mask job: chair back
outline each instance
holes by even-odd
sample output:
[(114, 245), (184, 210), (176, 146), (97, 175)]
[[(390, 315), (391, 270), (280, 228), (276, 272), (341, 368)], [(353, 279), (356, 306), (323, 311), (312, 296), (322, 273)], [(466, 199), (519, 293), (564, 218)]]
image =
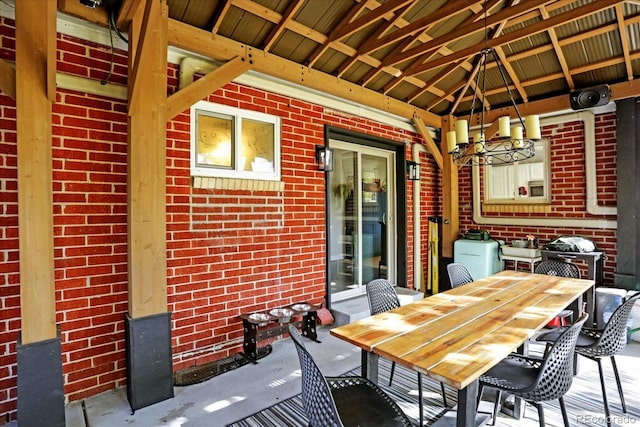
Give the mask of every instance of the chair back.
[(558, 399), (564, 396), (571, 386), (574, 374), (574, 352), (579, 334), (582, 327), (588, 317), (588, 313), (583, 313), (577, 321), (563, 332), (544, 356), (540, 368), (537, 380), (533, 389), (521, 396), (526, 400), (530, 400), (538, 402)]
[(588, 353), (591, 356), (597, 357), (614, 355), (618, 353), (626, 346), (627, 332), (627, 323), (633, 306), (640, 296), (639, 292), (622, 304), (614, 311), (601, 333), (597, 342), (593, 345), (588, 347), (587, 349), (579, 348), (580, 352)]
[(538, 263), (533, 271), (538, 274), (542, 274), (554, 276), (574, 278), (580, 278), (580, 271), (577, 265), (569, 262), (561, 261), (550, 260), (546, 260)]
[(297, 351), (301, 369), (302, 385), (302, 399), (305, 412), (309, 421), (309, 425), (313, 427), (338, 426), (342, 427), (343, 424), (341, 420), (328, 384), (324, 376), (310, 354), (305, 347), (300, 333), (294, 325), (290, 324), (288, 329)]
[(452, 288), (460, 286), (474, 281), (467, 267), (463, 264), (454, 262), (447, 265), (447, 269), (451, 285)]
[(391, 310), (400, 306), (398, 295), (392, 283), (385, 279), (374, 279), (366, 285), (366, 291), (371, 315), (377, 314)]

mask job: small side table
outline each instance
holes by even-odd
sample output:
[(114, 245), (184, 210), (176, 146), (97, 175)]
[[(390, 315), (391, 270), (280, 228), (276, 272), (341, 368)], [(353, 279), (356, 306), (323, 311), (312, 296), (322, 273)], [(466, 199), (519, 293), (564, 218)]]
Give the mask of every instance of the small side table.
[(502, 255), (502, 260), (509, 261), (514, 261), (514, 270), (517, 270), (518, 266), (518, 262), (524, 262), (530, 264), (530, 269), (533, 274), (535, 267), (535, 263), (542, 260), (542, 256), (532, 257), (524, 257), (508, 255)]

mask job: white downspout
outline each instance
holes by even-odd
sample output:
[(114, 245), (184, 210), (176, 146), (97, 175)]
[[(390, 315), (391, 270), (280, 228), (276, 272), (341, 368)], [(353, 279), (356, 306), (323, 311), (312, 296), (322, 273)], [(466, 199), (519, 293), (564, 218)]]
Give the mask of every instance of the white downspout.
[[(414, 181), (413, 190), (413, 230), (414, 234), (413, 239), (413, 261), (414, 289), (419, 291), (422, 287), (421, 278), (421, 274), (422, 268), (420, 246), (421, 248), (420, 217), (420, 206), (421, 180)], [(420, 162), (420, 152), (428, 152), (427, 148), (423, 145), (416, 143), (412, 144), (412, 160), (419, 164)]]

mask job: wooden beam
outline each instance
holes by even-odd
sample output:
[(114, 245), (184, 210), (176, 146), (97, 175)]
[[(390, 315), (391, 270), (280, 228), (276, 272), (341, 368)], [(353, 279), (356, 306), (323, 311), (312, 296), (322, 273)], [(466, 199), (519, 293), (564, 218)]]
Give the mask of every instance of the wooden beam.
[[(542, 114), (561, 111), (571, 109), (569, 95), (567, 94), (535, 101), (531, 101), (525, 104), (518, 105), (518, 109), (523, 117), (528, 115), (537, 114)], [(611, 93), (611, 101), (640, 96), (640, 79), (633, 80), (610, 85)], [(513, 114), (513, 107), (508, 107), (496, 108), (485, 112), (485, 123), (497, 121), (500, 116)], [(480, 120), (478, 115), (474, 115), (473, 121), (476, 123)]]
[(453, 247), (454, 241), (458, 239), (459, 231), (459, 192), (458, 169), (453, 161), (453, 157), (447, 153), (447, 148), (446, 133), (454, 129), (454, 121), (453, 116), (444, 116), (442, 120), (441, 131), (443, 136), (441, 139), (441, 149), (443, 154), (442, 181), (443, 179), (442, 196), (442, 235), (440, 239), (442, 245), (442, 249), (440, 255), (445, 258), (453, 258)]
[(55, 284), (53, 240), (52, 135), (52, 104), (48, 95), (50, 70), (46, 69), (51, 63), (50, 39), (56, 40), (55, 26), (46, 24), (56, 17), (56, 4), (52, 2), (43, 3), (39, 0), (20, 0), (15, 3), (16, 25), (16, 70), (17, 140), (18, 219), (19, 235), (21, 330), (21, 343), (27, 344), (56, 338)]
[(226, 1), (219, 4), (214, 14), (214, 20), (213, 25), (211, 31), (212, 35), (216, 35), (218, 33), (220, 26), (231, 7), (233, 5), (231, 1)]
[(431, 136), (422, 119), (418, 115), (414, 115), (413, 120), (416, 127), (418, 131), (426, 142), (427, 148), (430, 153), (433, 157), (436, 163), (441, 170), (443, 169), (443, 157), (437, 145)]
[(221, 87), (247, 71), (251, 68), (250, 62), (244, 57), (236, 57), (225, 64), (208, 73), (208, 74), (170, 96), (167, 101), (167, 119), (170, 120), (174, 117), (182, 112), (199, 100), (214, 92)]
[(15, 69), (6, 61), (0, 58), (0, 90), (15, 100), (16, 98), (16, 74)]
[(353, 34), (361, 29), (373, 24), (382, 19), (389, 13), (395, 12), (415, 0), (389, 0), (389, 1), (381, 5), (377, 8), (357, 18), (345, 25), (339, 25), (329, 38), (331, 40), (338, 40)]
[(255, 48), (248, 47), (244, 44), (219, 36), (212, 37), (209, 32), (195, 28), (175, 20), (169, 19), (169, 44), (216, 60), (226, 62), (238, 56), (250, 55), (254, 62), (253, 70), (297, 84), (321, 91), (356, 103), (390, 113), (411, 121), (415, 111), (428, 126), (440, 127), (440, 117), (414, 106), (366, 88), (340, 79), (322, 72), (282, 58)]
[(128, 28), (135, 15), (137, 14), (139, 9), (144, 2), (143, 0), (124, 0), (121, 4), (116, 21), (116, 25), (119, 29), (123, 29)]
[(47, 1), (45, 7), (47, 9), (46, 14), (46, 20), (44, 24), (46, 27), (45, 31), (47, 35), (46, 58), (47, 62), (46, 67), (46, 84), (47, 96), (50, 102), (55, 102), (56, 98), (56, 74), (57, 66), (56, 62), (57, 58), (57, 12), (56, 3), (53, 1)]
[[(560, 65), (570, 90), (574, 90), (575, 86), (570, 70), (570, 69), (561, 46), (560, 46), (558, 37), (554, 28), (550, 28), (547, 32)], [(549, 19), (550, 15), (545, 7), (541, 7), (540, 10), (541, 15), (544, 20)], [(525, 96), (524, 98), (526, 103)]]
[[(412, 4), (408, 4), (401, 9), (396, 11), (393, 18), (383, 23), (381, 23), (369, 37), (369, 39), (377, 39), (385, 34), (389, 31), (395, 31), (396, 28), (401, 28), (409, 23), (403, 19), (404, 14), (411, 8)], [(358, 50), (355, 54), (345, 59), (337, 69), (337, 75), (342, 77), (347, 70), (359, 60), (364, 62), (374, 58), (368, 55), (362, 55)], [(374, 67), (377, 68), (380, 63), (379, 59), (378, 64)]]
[[(371, 38), (366, 41), (359, 47), (358, 52), (362, 55), (375, 51), (391, 44), (399, 42), (403, 39), (424, 31), (440, 22), (450, 18), (455, 14), (463, 10), (470, 9), (473, 5), (466, 1), (455, 0), (446, 2), (446, 4), (438, 8), (432, 13), (395, 31), (391, 32), (386, 36), (375, 39)], [(473, 3), (481, 3), (477, 0)], [(448, 43), (442, 43), (443, 46)]]
[[(405, 68), (402, 72), (398, 72), (392, 81), (385, 86), (385, 93), (387, 93), (388, 88), (396, 85), (403, 81), (411, 82), (409, 81), (414, 74), (412, 70), (416, 67), (429, 60), (435, 55), (448, 55), (454, 53), (448, 47), (444, 46), (439, 49), (421, 57), (415, 59), (412, 64)], [(444, 77), (438, 77), (436, 81), (432, 80), (425, 82), (418, 80), (422, 84), (406, 98), (410, 103), (426, 92), (430, 92), (442, 100), (446, 93), (438, 93), (434, 85)], [(468, 64), (467, 59), (454, 62), (449, 64), (442, 70), (438, 74), (442, 76), (458, 70), (461, 64)], [(465, 19), (459, 26), (463, 26), (470, 25), (478, 19), (477, 13)], [(394, 50), (401, 52), (405, 50), (405, 47), (415, 43), (412, 39), (407, 38), (407, 44), (403, 43)], [(491, 4), (485, 4), (487, 9), (492, 9), (497, 4), (497, 0), (493, 0)], [(504, 21), (499, 26), (492, 37), (501, 32), (504, 25)], [(457, 105), (456, 100), (449, 95), (443, 100), (448, 100)], [(376, 74), (376, 69), (366, 75), (372, 77)], [(469, 64), (469, 70), (472, 76), (476, 75)], [(424, 40), (424, 35), (421, 42), (425, 43), (434, 39)], [(451, 2), (447, 5), (451, 7)], [(468, 78), (472, 80), (473, 76)], [(442, 13), (442, 10), (437, 11)]]
[[(166, 1), (146, 0), (144, 18), (139, 13), (135, 15), (131, 27), (141, 29), (128, 35), (136, 41), (129, 46), (138, 46), (135, 71), (130, 68), (130, 73), (137, 73), (137, 77), (130, 75), (129, 81), (136, 83), (132, 91), (140, 101), (129, 104), (128, 161), (128, 189), (129, 301), (129, 315), (134, 318), (167, 312), (166, 265), (166, 140), (167, 34), (168, 10)], [(145, 22), (137, 23), (142, 18)]]
[(616, 13), (618, 28), (618, 32), (623, 51), (625, 66), (627, 72), (627, 76), (628, 80), (632, 80), (634, 78), (633, 69), (631, 64), (630, 53), (629, 40), (625, 23), (624, 13), (622, 5), (616, 5), (615, 9)]
[[(621, 2), (620, 0), (598, 0), (597, 2), (589, 3), (585, 5), (569, 11), (549, 18), (513, 31), (496, 38), (488, 41), (488, 47), (497, 47), (523, 39), (548, 30), (596, 13), (604, 9), (610, 8)], [(479, 52), (485, 47), (485, 42), (480, 42), (473, 46), (458, 51), (450, 55), (444, 56), (428, 62), (417, 68), (413, 71), (417, 74), (445, 65), (453, 61), (466, 58)], [(388, 65), (403, 60), (405, 56), (412, 57), (430, 50), (424, 48), (423, 45), (406, 52), (399, 54), (384, 60), (383, 64)], [(434, 42), (446, 38), (453, 38), (460, 39), (463, 35), (458, 30), (445, 36), (435, 39)], [(501, 15), (500, 11), (487, 20), (495, 21), (495, 17)], [(544, 4), (544, 1), (537, 1), (531, 0), (531, 3), (537, 3)], [(517, 9), (520, 5), (506, 9)]]
[[(468, 36), (476, 32), (483, 31), (485, 27), (484, 20), (477, 20), (476, 22), (462, 26), (440, 37), (438, 37), (429, 42), (421, 44), (411, 49), (405, 51), (390, 55), (382, 61), (384, 65), (393, 65), (424, 54), (429, 54), (436, 51), (441, 47)], [(551, 1), (547, 0), (530, 0), (514, 6), (503, 9), (494, 14), (490, 15), (487, 19), (487, 26), (491, 26), (510, 19)], [(477, 49), (473, 50), (477, 53), (482, 49)], [(484, 41), (480, 44), (484, 45)], [(454, 59), (462, 59), (462, 57)], [(490, 44), (491, 47), (495, 46)]]
[[(315, 48), (313, 52), (308, 56), (307, 60), (307, 64), (312, 68), (315, 63), (328, 48), (332, 40), (329, 35), (320, 45)], [(345, 16), (343, 16), (337, 26), (338, 28), (346, 25), (354, 19), (360, 12), (366, 8), (368, 2), (362, 2), (362, 3), (354, 5), (348, 12)], [(354, 55), (356, 54), (354, 51)]]
[[(285, 30), (287, 26), (293, 19), (296, 14), (303, 5), (304, 4), (302, 0), (294, 0), (288, 7), (285, 13), (282, 18), (274, 27), (269, 34), (265, 39), (264, 46), (264, 51), (269, 51), (273, 45), (278, 39)], [(214, 35), (217, 31), (213, 33)]]

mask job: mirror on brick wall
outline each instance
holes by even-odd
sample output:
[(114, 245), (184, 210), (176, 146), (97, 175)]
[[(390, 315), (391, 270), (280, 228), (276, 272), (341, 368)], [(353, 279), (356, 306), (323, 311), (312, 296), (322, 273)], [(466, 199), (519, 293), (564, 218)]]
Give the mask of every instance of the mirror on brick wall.
[(535, 157), (514, 163), (495, 165), (485, 165), (484, 170), (484, 202), (489, 204), (498, 203), (525, 203), (529, 204), (540, 203), (550, 203), (551, 194), (549, 140), (540, 140), (535, 143)]

